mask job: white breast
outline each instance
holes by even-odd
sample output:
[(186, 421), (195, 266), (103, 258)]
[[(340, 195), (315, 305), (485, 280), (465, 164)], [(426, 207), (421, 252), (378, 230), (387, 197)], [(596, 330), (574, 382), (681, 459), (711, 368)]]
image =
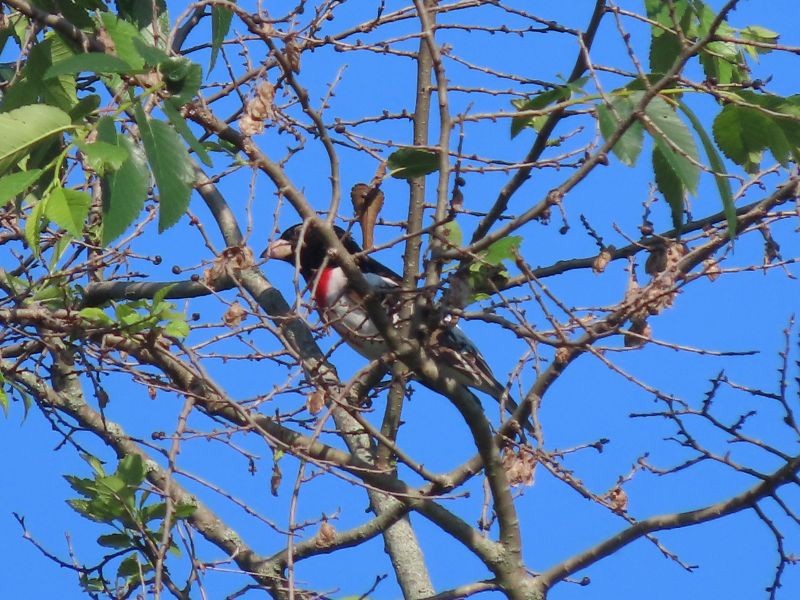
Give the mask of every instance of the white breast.
[[(330, 270), (327, 278), (324, 296), (325, 308), (321, 308), (321, 313), (324, 321), (336, 330), (351, 347), (364, 356), (372, 360), (380, 357), (386, 353), (388, 349), (386, 344), (358, 298), (354, 297), (349, 287), (346, 276), (339, 267)], [(374, 274), (366, 273), (365, 277), (370, 285), (377, 291), (396, 287), (395, 283), (390, 280)]]

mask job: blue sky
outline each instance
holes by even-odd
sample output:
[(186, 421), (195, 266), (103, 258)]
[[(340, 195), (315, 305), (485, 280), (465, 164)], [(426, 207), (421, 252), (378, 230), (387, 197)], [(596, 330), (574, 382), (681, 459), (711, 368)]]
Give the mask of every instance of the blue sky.
[[(608, 355), (618, 367), (656, 387), (697, 405), (722, 367), (739, 384), (774, 389), (784, 329), (798, 308), (799, 286), (779, 269), (729, 274), (715, 282), (689, 285), (672, 309), (652, 320), (654, 337), (667, 342), (720, 351), (760, 350), (757, 356), (718, 358), (651, 346), (637, 352), (613, 352)], [(94, 540), (108, 529), (78, 518), (63, 500), (75, 496), (61, 476), (69, 473), (88, 476), (89, 468), (33, 407), (27, 417), (17, 402), (0, 425), (0, 450), (5, 458), (5, 484), (0, 487), (0, 596), (12, 598), (80, 598), (74, 574), (51, 563), (24, 539), (12, 513), (23, 515), (31, 534), (51, 551), (66, 559), (70, 548), (89, 564), (99, 556)], [(698, 569), (690, 574), (645, 541), (636, 542), (587, 571), (591, 585), (559, 584), (549, 600), (664, 598), (759, 598), (771, 580), (777, 558), (769, 532), (750, 510), (723, 521), (657, 535), (667, 548)], [(666, 468), (687, 454), (667, 439), (675, 430), (662, 419), (631, 419), (629, 415), (658, 409), (650, 395), (609, 371), (600, 361), (585, 355), (547, 393), (541, 414), (548, 449), (567, 448), (605, 438), (612, 439), (602, 454), (586, 450), (567, 457), (564, 463), (597, 493), (608, 489), (647, 451), (651, 463)], [(634, 233), (653, 178), (645, 152), (637, 168), (626, 168), (612, 157), (610, 166), (596, 170), (564, 200), (571, 232), (560, 236), (558, 226), (533, 224), (523, 229), (523, 255), (534, 266), (596, 254), (596, 245), (583, 233), (578, 217), (583, 214), (610, 244), (625, 244), (613, 226)], [(517, 505), (523, 524), (524, 555), (531, 569), (541, 570), (621, 530), (625, 522), (580, 497), (539, 468), (534, 486), (523, 489)], [(346, 119), (409, 107), (413, 97), (413, 63), (396, 57), (382, 62), (373, 54), (321, 52), (305, 56), (301, 76), (316, 102), (336, 73), (346, 65), (328, 113)], [(258, 471), (251, 476), (246, 458), (219, 439), (198, 435), (182, 444), (181, 466), (226, 490), (275, 522), (285, 524), (298, 463), (288, 456), (280, 462), (285, 477), (278, 498), (268, 492), (273, 457), (255, 435), (236, 434), (234, 444), (254, 454)], [(528, 42), (477, 33), (446, 35), (458, 55), (506, 71), (552, 81), (570, 71), (577, 52), (573, 40), (562, 36), (532, 36)], [(720, 467), (703, 466), (666, 478), (640, 473), (626, 486), (631, 514), (638, 518), (702, 506), (747, 488), (754, 481)], [(456, 409), (421, 387), (406, 406), (400, 444), (429, 468), (447, 470), (475, 452)], [(400, 597), (380, 538), (359, 547), (299, 564), (297, 579), (336, 598), (364, 593), (377, 575), (390, 574), (370, 596), (386, 600)], [(253, 223), (248, 242), (257, 254), (264, 248), (278, 212), (278, 230), (299, 220), (288, 205), (277, 210), (273, 186), (261, 175), (242, 168), (219, 185), (242, 223)], [(105, 413), (135, 436), (148, 441), (153, 431), (172, 431), (182, 400), (163, 392), (154, 400), (125, 376), (115, 374), (106, 379), (112, 400)], [(349, 482), (326, 475), (305, 484), (298, 506), (298, 521), (331, 514), (339, 531), (368, 519), (366, 494)], [(419, 516), (413, 516), (436, 588), (443, 589), (489, 575), (479, 562)], [(623, 260), (600, 275), (578, 272), (546, 280), (547, 287), (570, 307), (601, 307), (621, 300), (628, 279)], [(161, 237), (149, 231), (133, 244), (136, 251), (165, 258), (161, 266), (145, 266), (153, 279), (172, 279), (172, 265), (188, 268), (212, 257), (187, 219)], [(286, 379), (286, 369), (265, 362), (208, 360), (203, 365), (239, 401), (259, 396)], [(730, 21), (735, 26), (758, 24), (781, 32), (783, 44), (800, 47), (800, 35), (794, 25), (795, 2), (743, 0)], [(203, 486), (181, 480), (223, 516), (259, 553), (279, 551), (285, 539)], [(327, 206), (330, 189), (324, 154), (313, 140), (287, 164), (287, 172), (320, 211)], [(481, 123), (467, 128), (464, 151), (517, 159), (533, 139), (528, 131), (509, 141), (507, 122)], [(717, 405), (724, 412), (758, 409), (754, 435), (796, 454), (798, 441), (784, 434), (776, 406), (726, 391)], [(526, 348), (520, 341), (481, 323), (465, 325), (501, 379), (506, 377)], [(754, 69), (754, 77), (773, 77), (769, 89), (782, 95), (796, 92), (797, 56), (767, 55)], [(475, 211), (485, 207), (508, 177), (503, 173), (468, 174), (464, 204)], [(564, 170), (540, 169), (513, 200), (511, 211), (524, 210), (569, 175)], [(593, 3), (544, 1), (535, 5), (537, 15), (582, 28)], [(610, 18), (601, 28), (593, 60), (630, 67)], [(376, 162), (360, 153), (342, 149), (342, 189), (371, 178)], [(407, 184), (389, 179), (383, 187), (387, 199), (382, 217), (390, 222), (406, 218)], [(483, 498), (480, 480), (469, 483), (470, 497), (442, 501), (475, 524)], [(706, 175), (691, 208), (695, 216), (717, 212), (720, 203), (712, 179)], [(754, 234), (738, 242), (730, 265), (758, 264), (764, 241)], [(454, 112), (472, 103), (474, 113), (507, 107), (491, 96), (451, 93)], [(208, 598), (223, 597), (248, 582), (243, 576), (232, 574), (208, 576)], [(214, 323), (220, 320), (226, 306), (212, 297), (178, 305)], [(264, 273), (291, 299), (294, 293), (288, 266), (268, 262)], [(338, 348), (333, 359), (343, 378), (362, 368), (364, 361), (347, 348)], [(360, 131), (406, 144), (410, 138), (409, 125), (382, 125)], [(800, 552), (800, 535), (772, 503), (764, 508), (787, 533), (787, 551)], [(800, 244), (793, 228), (779, 225), (775, 234), (786, 256), (798, 256)], [(190, 208), (205, 224), (209, 237), (219, 250), (223, 245), (200, 198), (194, 197)], [(362, 4), (350, 2), (337, 13), (336, 28), (361, 19)], [(267, 153), (283, 154), (287, 142), (268, 131), (256, 140)], [(452, 64), (450, 79), (468, 85), (486, 85), (486, 79)], [(790, 568), (784, 577), (783, 597), (796, 597), (800, 590), (800, 573)], [(732, 447), (733, 455), (766, 470), (775, 466), (768, 458)], [(247, 336), (264, 352), (277, 349), (277, 341), (266, 331)], [(655, 204), (653, 218), (657, 231), (669, 228), (669, 214), (662, 202)], [(646, 57), (647, 31), (627, 22), (640, 55)], [(189, 422), (198, 433), (223, 428), (197, 413)], [(399, 248), (388, 249), (377, 257), (397, 270), (401, 265)], [(706, 121), (718, 109), (702, 100), (693, 106)], [(112, 456), (80, 434), (79, 438), (114, 468)], [(281, 407), (300, 406), (304, 399), (295, 393), (275, 401)], [(698, 430), (721, 452), (730, 447), (701, 426)], [(395, 239), (398, 228), (378, 227), (377, 242)], [(532, 383), (535, 373), (528, 367), (518, 378), (523, 390)], [(205, 558), (224, 558), (201, 540), (197, 542)], [(497, 406), (484, 397), (488, 415), (497, 423)], [(369, 418), (379, 424), (383, 403), (379, 399)], [(194, 331), (191, 342), (226, 330)], [(795, 489), (782, 496), (797, 508), (800, 495)], [(529, 304), (532, 321), (542, 328), (547, 323)], [(219, 64), (209, 80), (224, 80), (228, 75)], [(223, 115), (235, 109), (238, 99), (217, 108)], [(765, 191), (752, 189), (743, 203), (762, 197)], [(220, 350), (242, 352), (245, 346), (231, 342)], [(460, 225), (469, 233), (476, 221), (464, 218)], [(641, 11), (640, 2), (626, 1), (622, 7)], [(169, 2), (174, 16), (186, 4)], [(432, 198), (436, 178), (430, 176), (428, 197)], [(595, 132), (587, 128), (580, 139), (590, 140)], [(207, 52), (193, 58), (206, 66)], [(326, 349), (334, 340), (329, 336), (319, 342)], [(219, 170), (228, 163), (216, 156)], [(388, 1), (387, 10), (403, 5)]]

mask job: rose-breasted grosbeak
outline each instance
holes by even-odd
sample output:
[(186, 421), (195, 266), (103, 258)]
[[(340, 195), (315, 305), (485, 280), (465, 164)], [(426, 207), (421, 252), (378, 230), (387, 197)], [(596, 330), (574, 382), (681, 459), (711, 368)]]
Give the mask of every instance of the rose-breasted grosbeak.
[[(368, 315), (358, 294), (351, 287), (346, 276), (334, 257), (329, 256), (319, 231), (312, 226), (297, 224), (284, 231), (279, 238), (270, 244), (261, 256), (280, 260), (296, 265), (311, 289), (314, 300), (324, 322), (335, 330), (348, 345), (370, 360), (379, 359), (389, 351), (389, 347)], [(460, 328), (454, 325), (443, 324), (427, 339), (426, 348), (445, 376), (451, 377), (460, 383), (488, 394), (500, 402), (504, 399), (505, 389), (494, 377), (485, 359), (476, 346)], [(395, 326), (399, 324), (400, 290), (402, 279), (398, 274), (371, 257), (361, 254), (362, 250), (347, 231), (334, 226), (334, 230), (346, 250), (353, 255), (367, 282), (379, 296), (387, 312), (388, 322)], [(510, 408), (514, 404), (506, 395), (505, 400)]]

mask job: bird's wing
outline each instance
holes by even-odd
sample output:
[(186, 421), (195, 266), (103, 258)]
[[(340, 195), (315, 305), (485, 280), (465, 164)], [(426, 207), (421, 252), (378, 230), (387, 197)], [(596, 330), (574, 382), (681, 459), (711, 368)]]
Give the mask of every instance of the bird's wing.
[(431, 337), (431, 341), (428, 345), (428, 349), (432, 356), (443, 366), (451, 370), (450, 374), (458, 381), (468, 386), (476, 388), (490, 395), (499, 400), (504, 392), (504, 388), (494, 376), (486, 360), (474, 342), (458, 326), (449, 326), (437, 330)]

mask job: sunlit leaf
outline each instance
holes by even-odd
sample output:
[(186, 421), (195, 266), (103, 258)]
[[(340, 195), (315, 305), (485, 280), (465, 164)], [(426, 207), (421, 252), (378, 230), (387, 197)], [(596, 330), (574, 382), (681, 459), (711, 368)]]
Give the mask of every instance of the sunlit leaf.
[[(768, 44), (773, 44), (777, 43), (780, 37), (778, 33), (764, 27), (756, 25), (749, 25), (739, 31), (740, 37), (744, 40)], [(765, 54), (771, 52), (771, 48), (767, 48), (762, 46), (756, 46), (748, 45), (744, 48), (752, 54), (750, 55)]]
[(130, 454), (122, 458), (119, 463), (117, 469), (117, 473), (126, 485), (135, 487), (139, 485), (144, 481), (146, 473), (146, 468), (142, 459), (138, 454)]
[(654, 140), (663, 157), (689, 193), (696, 193), (700, 173), (699, 156), (694, 139), (689, 129), (669, 104), (660, 97), (656, 97), (650, 102), (645, 110), (649, 122), (646, 126)]
[(481, 260), (491, 265), (497, 265), (501, 264), (503, 260), (513, 260), (522, 243), (522, 237), (518, 236), (508, 236), (491, 244), (481, 256)]
[(121, 562), (117, 570), (117, 577), (127, 577), (137, 575), (142, 571), (147, 570), (143, 568), (147, 565), (143, 565), (139, 562), (137, 554), (133, 553)]
[(197, 510), (197, 506), (190, 504), (177, 504), (174, 508), (173, 516), (177, 519), (186, 519), (192, 516)]
[(404, 148), (394, 152), (388, 157), (387, 162), (391, 177), (402, 179), (411, 179), (429, 174), (438, 170), (439, 166), (439, 154), (422, 148)]
[(46, 199), (45, 214), (49, 220), (54, 222), (76, 237), (80, 237), (91, 205), (91, 198), (87, 193), (66, 188), (56, 187)]
[(209, 65), (209, 73), (213, 69), (220, 49), (223, 42), (229, 31), (233, 14), (229, 9), (223, 6), (213, 6), (211, 15), (212, 23), (212, 32), (211, 39), (212, 43), (210, 60)]
[(195, 174), (189, 155), (175, 130), (166, 123), (148, 118), (139, 104), (135, 104), (135, 113), (146, 155), (158, 187), (159, 205), (159, 232), (163, 232), (178, 222), (188, 207)]
[(72, 128), (71, 120), (68, 114), (61, 110), (52, 106), (44, 105), (30, 105), (21, 107), (6, 113), (0, 113), (0, 175), (4, 174), (8, 168), (37, 144), (56, 134)]
[(199, 141), (191, 130), (186, 121), (180, 112), (170, 100), (163, 103), (163, 110), (172, 125), (204, 164), (209, 167), (213, 166), (212, 160), (205, 148)]
[(109, 325), (113, 324), (113, 320), (101, 308), (95, 307), (87, 307), (80, 310), (78, 314), (82, 318), (103, 325)]
[(148, 523), (153, 520), (158, 519), (163, 519), (166, 514), (166, 502), (159, 502), (161, 503), (151, 504), (143, 507), (141, 511), (141, 518), (143, 522)]
[(78, 142), (77, 145), (84, 154), (88, 162), (95, 171), (100, 175), (104, 175), (107, 170), (115, 171), (120, 169), (124, 163), (130, 156), (127, 150), (114, 144), (102, 141), (96, 141), (92, 143)]
[(33, 170), (14, 173), (0, 178), (0, 204), (4, 204), (25, 191), (35, 183), (41, 175), (43, 171), (40, 169), (33, 169)]
[[(526, 111), (541, 110), (552, 104), (560, 102), (569, 98), (571, 94), (570, 88), (566, 86), (561, 86), (546, 91), (530, 99), (513, 101), (512, 104), (520, 111)], [(537, 120), (541, 117), (521, 116), (511, 118), (511, 138), (516, 137), (521, 131), (527, 127), (532, 127), (536, 128)]]
[(675, 0), (669, 3), (662, 0), (645, 0), (645, 6), (648, 18), (657, 22), (660, 26), (652, 26), (651, 31), (651, 41), (649, 57), (650, 70), (655, 73), (665, 73), (673, 66), (682, 49), (679, 37), (674, 32), (676, 26), (684, 30), (690, 27), (693, 14), (689, 2), (685, 0)]
[(462, 231), (460, 227), (456, 221), (450, 221), (444, 225), (445, 234), (446, 234), (448, 243), (455, 247), (460, 247), (462, 243), (463, 239)]
[(700, 139), (712, 170), (720, 194), (731, 240), (736, 236), (736, 211), (730, 183), (724, 163), (716, 147), (697, 116), (685, 103), (679, 101), (678, 106), (686, 116)]
[(77, 74), (83, 72), (106, 73), (116, 73), (123, 74), (132, 72), (133, 68), (124, 60), (116, 56), (103, 53), (83, 53), (71, 56), (62, 61), (52, 65), (43, 75), (43, 79), (49, 79), (67, 74)]
[(181, 105), (191, 101), (196, 95), (202, 83), (202, 69), (199, 65), (183, 57), (169, 58), (158, 65), (159, 71), (162, 75), (167, 90), (176, 104)]
[(686, 194), (686, 189), (681, 179), (667, 159), (662, 151), (660, 146), (656, 146), (653, 150), (652, 159), (656, 184), (658, 188), (670, 206), (673, 225), (679, 232), (682, 226), (684, 205)]
[(72, 489), (80, 494), (89, 498), (93, 497), (95, 495), (96, 491), (95, 481), (93, 479), (81, 478), (71, 475), (65, 475), (64, 477)]
[(758, 163), (752, 161), (753, 157), (769, 146), (770, 119), (763, 113), (756, 108), (727, 104), (714, 120), (712, 129), (715, 140), (721, 151), (730, 159), (750, 172), (757, 170)]
[[(145, 62), (137, 48), (136, 41), (145, 42), (136, 26), (112, 13), (102, 13), (100, 17), (104, 30), (113, 42), (116, 55), (132, 68), (138, 70), (144, 67)], [(139, 2), (139, 4), (151, 4), (148, 2)]]
[(102, 535), (97, 538), (97, 543), (101, 546), (111, 548), (120, 549), (132, 547), (133, 545), (132, 541), (129, 535), (122, 533)]
[(3, 386), (5, 382), (4, 377), (0, 373), (0, 406), (7, 417), (8, 411), (9, 406), (8, 397)]
[(41, 201), (37, 201), (30, 210), (25, 223), (25, 238), (28, 245), (37, 257), (40, 253), (39, 243), (41, 230), (43, 223), (45, 208), (45, 202)]
[(101, 102), (100, 96), (95, 94), (91, 94), (80, 99), (70, 110), (69, 115), (74, 123), (78, 123), (91, 114), (98, 108)]
[(101, 243), (105, 246), (118, 237), (132, 224), (143, 208), (149, 185), (149, 174), (141, 151), (127, 137), (117, 134), (112, 118), (104, 117), (98, 124), (99, 139), (106, 143), (113, 145), (126, 152), (128, 157), (117, 170), (106, 174), (103, 180), (103, 215)]
[[(626, 96), (614, 96), (609, 105), (599, 105), (597, 109), (600, 130), (606, 141), (619, 128), (622, 122), (629, 118), (642, 96), (642, 92), (634, 92)], [(643, 146), (644, 134), (642, 124), (638, 121), (634, 121), (612, 148), (612, 151), (623, 164), (633, 166), (637, 160)]]
[(133, 44), (135, 48), (144, 60), (146, 64), (155, 67), (161, 63), (169, 59), (169, 55), (161, 49), (148, 44), (142, 39), (142, 38), (138, 37), (133, 39)]
[(185, 320), (179, 319), (174, 319), (169, 322), (164, 329), (164, 333), (169, 336), (181, 339), (187, 337), (190, 331), (189, 327)]

